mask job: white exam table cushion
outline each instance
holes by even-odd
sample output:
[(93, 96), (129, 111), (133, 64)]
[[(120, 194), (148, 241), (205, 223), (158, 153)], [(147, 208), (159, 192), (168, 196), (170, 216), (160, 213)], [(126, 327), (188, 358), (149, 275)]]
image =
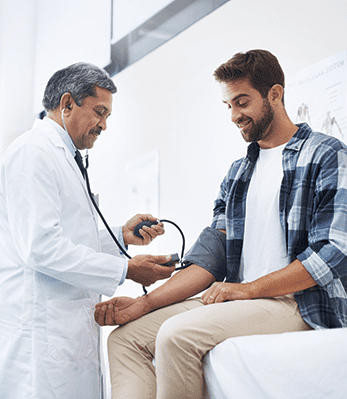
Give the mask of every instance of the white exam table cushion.
[(231, 338), (218, 345), (206, 355), (204, 363), (205, 377), (210, 399), (347, 399), (347, 328), (340, 328), (327, 330), (296, 332), (268, 335), (260, 335)]

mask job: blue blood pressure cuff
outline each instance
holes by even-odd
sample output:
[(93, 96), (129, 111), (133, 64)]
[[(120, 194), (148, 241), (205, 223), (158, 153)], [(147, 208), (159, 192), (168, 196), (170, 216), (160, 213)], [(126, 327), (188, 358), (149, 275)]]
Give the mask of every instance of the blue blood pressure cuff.
[(191, 264), (195, 264), (203, 268), (211, 273), (215, 277), (217, 281), (223, 281), (226, 275), (226, 235), (220, 231), (210, 227), (206, 227), (201, 233), (194, 244), (183, 258), (183, 265), (188, 266)]

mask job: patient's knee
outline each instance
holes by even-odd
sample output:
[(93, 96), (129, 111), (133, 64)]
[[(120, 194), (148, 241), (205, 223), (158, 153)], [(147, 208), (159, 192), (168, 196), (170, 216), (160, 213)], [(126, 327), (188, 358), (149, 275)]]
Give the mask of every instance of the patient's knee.
[(190, 346), (189, 339), (184, 321), (182, 323), (182, 315), (178, 315), (171, 318), (163, 323), (159, 330), (156, 340), (156, 347), (157, 351), (163, 349), (167, 352), (172, 351), (176, 352), (180, 349), (186, 350), (185, 348)]

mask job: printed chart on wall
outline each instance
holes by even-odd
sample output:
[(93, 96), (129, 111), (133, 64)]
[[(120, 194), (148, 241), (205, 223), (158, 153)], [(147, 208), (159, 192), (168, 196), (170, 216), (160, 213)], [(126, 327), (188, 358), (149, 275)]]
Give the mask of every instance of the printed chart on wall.
[(286, 108), (289, 116), (294, 123), (307, 122), (313, 130), (320, 131), (335, 137), (347, 143), (347, 66), (346, 62), (347, 56), (347, 51), (343, 51), (306, 68), (287, 79), (286, 86)]

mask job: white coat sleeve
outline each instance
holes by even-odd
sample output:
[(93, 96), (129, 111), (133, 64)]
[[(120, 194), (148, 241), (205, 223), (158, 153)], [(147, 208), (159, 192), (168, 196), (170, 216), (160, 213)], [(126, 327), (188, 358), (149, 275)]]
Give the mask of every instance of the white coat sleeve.
[[(4, 157), (1, 174), (1, 187), (7, 206), (10, 233), (19, 256), (23, 263), (39, 272), (77, 287), (109, 296), (113, 295), (122, 277), (124, 269), (127, 265), (127, 260), (121, 257), (99, 252), (100, 247), (97, 229), (93, 224), (92, 214), (89, 210), (87, 197), (77, 192), (65, 190), (71, 179), (76, 179), (73, 168), (67, 160), (63, 148), (59, 149), (58, 157), (54, 149), (42, 147), (37, 142), (36, 145), (22, 145)], [(64, 167), (66, 176), (62, 175)], [(71, 198), (69, 203), (65, 198)], [(61, 194), (65, 188), (64, 196)]]
[[(101, 252), (106, 253), (117, 256), (125, 256), (114, 241), (110, 234), (109, 233), (106, 229), (103, 229), (99, 231), (100, 234)], [(125, 250), (126, 249), (124, 243), (121, 228), (122, 230), (122, 226), (118, 227), (112, 227), (111, 229), (114, 235), (118, 240), (121, 246), (123, 246)]]

